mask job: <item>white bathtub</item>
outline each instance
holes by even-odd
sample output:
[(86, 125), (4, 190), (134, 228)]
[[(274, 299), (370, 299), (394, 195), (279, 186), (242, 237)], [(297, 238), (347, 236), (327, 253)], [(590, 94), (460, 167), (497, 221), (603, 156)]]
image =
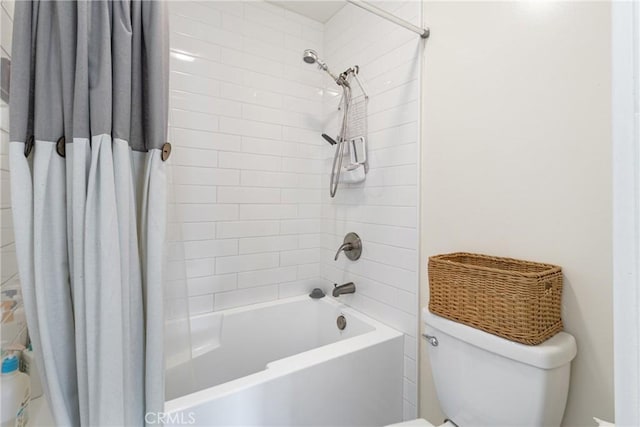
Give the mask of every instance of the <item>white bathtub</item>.
[[(196, 351), (193, 363), (195, 385), (190, 379), (188, 366), (184, 365), (167, 370), (166, 395), (167, 425), (271, 425), (286, 426), (321, 425), (326, 426), (349, 425), (381, 426), (402, 420), (402, 385), (403, 335), (396, 331), (328, 297), (318, 300), (302, 296), (199, 316), (192, 321)], [(336, 322), (338, 315), (345, 315), (348, 324), (342, 332), (338, 328)]]

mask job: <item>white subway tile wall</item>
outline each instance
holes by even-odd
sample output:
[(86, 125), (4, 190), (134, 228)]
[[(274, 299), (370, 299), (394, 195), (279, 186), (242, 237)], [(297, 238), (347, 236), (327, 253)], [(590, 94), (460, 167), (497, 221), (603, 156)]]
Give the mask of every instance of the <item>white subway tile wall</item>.
[(194, 314), (271, 300), (307, 292), (310, 288), (327, 285), (320, 275), (322, 188), (324, 158), (331, 150), (320, 137), (323, 126), (323, 74), (301, 61), (302, 50), (307, 47), (322, 51), (323, 25), (266, 2), (170, 2), (171, 58), (170, 137), (175, 148), (172, 155), (175, 204), (172, 208), (171, 236), (184, 242), (178, 253), (188, 261), (171, 263), (174, 270), (168, 273), (175, 280), (186, 278), (190, 313)]
[[(9, 105), (3, 98), (0, 102), (0, 235), (1, 267), (0, 287), (2, 300), (2, 323), (1, 328), (2, 348), (13, 343), (25, 344), (27, 337), (26, 323), (24, 318), (21, 295), (19, 291), (19, 283), (11, 207), (9, 163)], [(0, 55), (4, 63), (11, 59), (11, 50), (14, 4), (13, 0), (0, 0)], [(2, 74), (7, 70), (3, 66)], [(2, 75), (2, 79), (4, 82), (6, 76)]]
[[(298, 295), (320, 286), (328, 292), (334, 283), (356, 282), (357, 293), (340, 297), (343, 302), (406, 333), (404, 364), (404, 418), (417, 416), (418, 254), (418, 191), (420, 62), (422, 43), (416, 35), (348, 4), (324, 25), (263, 1), (171, 2), (171, 79), (170, 138), (175, 147), (173, 157), (175, 204), (171, 206), (171, 235), (185, 242), (183, 248), (173, 248), (187, 263), (170, 263), (182, 271), (169, 271), (170, 278), (186, 277), (191, 315)], [(320, 137), (320, 133), (337, 134), (339, 88), (318, 69), (301, 61), (303, 49), (316, 49), (336, 73), (357, 63), (370, 95), (368, 140), (370, 169), (365, 183), (341, 185), (335, 199), (329, 199), (328, 186), (333, 149)], [(365, 251), (358, 262), (332, 258), (348, 231), (356, 231), (363, 239)], [(419, 2), (377, 2), (377, 4), (417, 24), (422, 14)]]
[[(418, 311), (418, 196), (420, 117), (420, 80), (422, 40), (415, 34), (348, 4), (325, 24), (323, 57), (334, 70), (340, 71), (356, 64), (360, 66), (360, 75), (370, 96), (368, 107), (368, 154), (370, 170), (364, 183), (341, 185), (334, 200), (327, 197), (328, 187), (324, 179), (322, 215), (323, 246), (321, 258), (321, 275), (332, 283), (355, 282), (357, 289), (356, 294), (339, 297), (351, 306), (405, 333), (404, 386), (403, 391), (405, 420), (417, 417), (417, 343), (419, 318)], [(354, 263), (343, 256), (335, 263), (333, 257), (345, 234), (352, 231), (358, 233), (363, 241), (362, 258)], [(381, 7), (417, 25), (421, 23), (421, 4), (414, 1), (376, 2)], [(328, 116), (325, 131), (334, 136), (341, 116), (336, 110), (340, 91), (329, 81), (324, 110)], [(325, 156), (325, 175), (330, 167), (330, 158)]]

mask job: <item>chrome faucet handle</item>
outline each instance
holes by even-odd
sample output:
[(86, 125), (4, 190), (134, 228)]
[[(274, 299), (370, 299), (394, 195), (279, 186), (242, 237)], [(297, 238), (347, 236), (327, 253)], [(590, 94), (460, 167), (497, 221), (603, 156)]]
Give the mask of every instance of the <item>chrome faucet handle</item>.
[(338, 249), (334, 258), (335, 261), (337, 261), (340, 253), (344, 251), (344, 252), (348, 259), (354, 261), (359, 259), (361, 255), (362, 251), (362, 241), (356, 233), (350, 232), (345, 237), (342, 245)]
[(439, 345), (439, 341), (438, 341), (437, 337), (423, 333), (423, 337), (433, 346), (435, 347)]

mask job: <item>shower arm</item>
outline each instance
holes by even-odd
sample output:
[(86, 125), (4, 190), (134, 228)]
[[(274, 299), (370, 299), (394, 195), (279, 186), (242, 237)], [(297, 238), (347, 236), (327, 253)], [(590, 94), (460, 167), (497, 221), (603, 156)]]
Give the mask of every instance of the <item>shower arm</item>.
[(318, 68), (324, 71), (339, 85), (340, 85), (340, 80), (342, 76), (343, 75), (337, 76), (333, 74), (333, 73), (324, 62), (318, 61), (317, 60)]

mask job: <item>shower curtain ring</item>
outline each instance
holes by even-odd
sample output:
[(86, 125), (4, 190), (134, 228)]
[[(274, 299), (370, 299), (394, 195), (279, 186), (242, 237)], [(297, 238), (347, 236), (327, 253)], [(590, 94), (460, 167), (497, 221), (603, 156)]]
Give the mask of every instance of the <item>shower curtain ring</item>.
[(56, 143), (56, 150), (59, 155), (64, 158), (66, 154), (65, 137), (61, 136)]
[(162, 147), (161, 158), (162, 161), (166, 161), (169, 157), (171, 153), (172, 147), (170, 143), (169, 142), (165, 142)]
[(25, 144), (24, 153), (25, 157), (29, 157), (34, 145), (34, 136), (32, 135), (26, 140)]

